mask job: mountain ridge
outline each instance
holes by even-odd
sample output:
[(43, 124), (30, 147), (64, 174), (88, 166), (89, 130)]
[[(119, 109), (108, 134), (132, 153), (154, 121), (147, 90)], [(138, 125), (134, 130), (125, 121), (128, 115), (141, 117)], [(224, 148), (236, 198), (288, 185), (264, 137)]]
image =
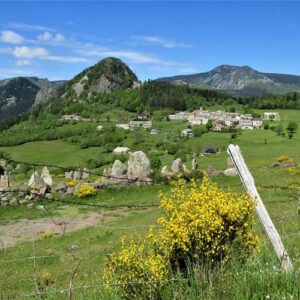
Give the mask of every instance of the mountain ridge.
[(179, 75), (168, 77), (157, 78), (156, 80), (172, 83), (179, 80), (188, 84), (193, 87), (206, 88), (220, 90), (238, 95), (249, 96), (255, 96), (270, 93), (274, 93), (283, 94), (283, 93), (300, 91), (300, 76), (287, 74), (275, 73), (260, 72), (248, 66), (236, 66), (223, 64), (207, 72), (184, 75)]

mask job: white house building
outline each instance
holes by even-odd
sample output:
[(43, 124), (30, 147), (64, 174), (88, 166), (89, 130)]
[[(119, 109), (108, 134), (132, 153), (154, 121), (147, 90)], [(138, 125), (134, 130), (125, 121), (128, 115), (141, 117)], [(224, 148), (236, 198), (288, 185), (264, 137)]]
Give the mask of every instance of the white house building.
[(269, 120), (280, 121), (280, 117), (278, 112), (264, 112), (264, 120)]
[(128, 124), (116, 124), (116, 128), (120, 128), (125, 130), (129, 130), (130, 128)]
[(181, 136), (184, 137), (189, 137), (187, 138), (192, 137), (193, 137), (193, 133), (192, 129), (188, 129), (190, 128), (186, 129), (185, 129), (181, 131)]

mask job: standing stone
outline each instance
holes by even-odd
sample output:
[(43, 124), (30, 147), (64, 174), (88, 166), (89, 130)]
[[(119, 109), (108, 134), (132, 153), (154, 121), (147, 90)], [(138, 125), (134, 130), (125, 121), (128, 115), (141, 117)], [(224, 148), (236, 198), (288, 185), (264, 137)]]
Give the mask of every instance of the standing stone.
[(46, 185), (51, 186), (53, 185), (53, 181), (49, 171), (46, 165), (42, 170), (41, 177), (41, 179)]
[(173, 161), (171, 168), (174, 173), (182, 173), (184, 171), (183, 168), (183, 164), (181, 159), (179, 158), (177, 158), (177, 159)]
[(15, 198), (13, 198), (13, 199), (9, 201), (9, 205), (12, 206), (18, 206), (19, 204), (18, 200)]
[(229, 158), (228, 156), (227, 161), (227, 169), (232, 168), (236, 167), (235, 166), (230, 156)]
[(225, 176), (233, 177), (238, 175), (238, 172), (236, 168), (235, 167), (233, 168), (229, 168), (227, 169), (223, 172)]
[(71, 180), (73, 175), (73, 171), (69, 171), (71, 172), (65, 172), (65, 179), (67, 179)]
[(28, 186), (32, 187), (41, 185), (41, 178), (39, 174), (37, 173), (39, 172), (34, 172), (31, 176), (29, 182), (28, 181)]
[(150, 166), (150, 162), (145, 153), (141, 151), (136, 151), (138, 152), (131, 153), (128, 162), (128, 179), (134, 180), (135, 179), (141, 179), (145, 178), (150, 174), (151, 170)]
[(189, 170), (185, 164), (183, 164), (182, 167), (182, 169), (184, 173), (188, 173), (189, 171)]
[(114, 177), (123, 177), (127, 172), (127, 166), (124, 164), (119, 160), (115, 160), (115, 161), (112, 167), (111, 172), (111, 176)]
[(1, 187), (5, 187), (5, 188), (9, 186), (9, 181), (7, 173), (5, 171), (5, 175), (0, 176), (0, 185)]
[(86, 168), (84, 168), (82, 174), (82, 179), (86, 179), (89, 178), (90, 174), (89, 170)]
[(80, 180), (82, 177), (82, 172), (79, 170), (75, 170), (73, 174), (73, 180)]
[(195, 158), (193, 158), (192, 163), (192, 170), (197, 170), (198, 166), (197, 159)]
[(161, 171), (162, 176), (163, 175), (167, 175), (169, 173), (168, 168), (167, 166), (163, 166), (162, 170)]

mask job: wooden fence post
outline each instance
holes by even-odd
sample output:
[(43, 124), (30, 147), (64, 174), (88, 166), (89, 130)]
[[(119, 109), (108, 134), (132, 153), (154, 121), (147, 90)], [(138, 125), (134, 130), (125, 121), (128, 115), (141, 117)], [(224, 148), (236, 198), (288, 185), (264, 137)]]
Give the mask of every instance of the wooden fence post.
[(282, 242), (281, 238), (272, 221), (257, 190), (255, 185), (254, 180), (246, 164), (239, 148), (240, 147), (231, 144), (228, 147), (227, 151), (237, 169), (242, 182), (250, 197), (255, 201), (256, 205), (256, 213), (260, 220), (273, 246), (278, 259), (280, 260), (281, 267), (284, 271), (288, 272), (293, 270), (293, 266), (289, 256)]

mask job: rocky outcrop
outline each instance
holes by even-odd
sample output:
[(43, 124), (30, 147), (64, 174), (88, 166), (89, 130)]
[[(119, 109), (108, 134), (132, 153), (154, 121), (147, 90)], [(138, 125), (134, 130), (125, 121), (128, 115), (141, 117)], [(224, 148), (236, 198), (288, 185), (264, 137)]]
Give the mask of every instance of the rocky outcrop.
[(49, 171), (46, 165), (42, 170), (41, 176), (41, 180), (47, 185), (50, 186), (54, 185), (53, 184), (52, 176), (51, 176)]
[(196, 158), (193, 158), (192, 163), (192, 170), (197, 170), (198, 168), (198, 163)]
[(227, 169), (223, 172), (225, 176), (234, 177), (238, 175), (238, 172), (236, 168), (235, 167), (233, 168), (229, 168)]
[(127, 166), (124, 164), (119, 160), (115, 160), (115, 161), (112, 167), (111, 172), (110, 172), (112, 177), (121, 178), (122, 178), (126, 177), (127, 171)]
[(143, 179), (147, 178), (150, 174), (151, 170), (150, 166), (150, 162), (148, 158), (145, 154), (145, 153), (141, 151), (136, 151), (138, 152), (131, 153), (128, 162), (128, 174), (127, 172), (128, 179), (132, 180), (139, 179)]
[(173, 161), (171, 168), (172, 172), (176, 173), (180, 173), (184, 172), (184, 168), (182, 160), (179, 158), (177, 158), (177, 159)]

